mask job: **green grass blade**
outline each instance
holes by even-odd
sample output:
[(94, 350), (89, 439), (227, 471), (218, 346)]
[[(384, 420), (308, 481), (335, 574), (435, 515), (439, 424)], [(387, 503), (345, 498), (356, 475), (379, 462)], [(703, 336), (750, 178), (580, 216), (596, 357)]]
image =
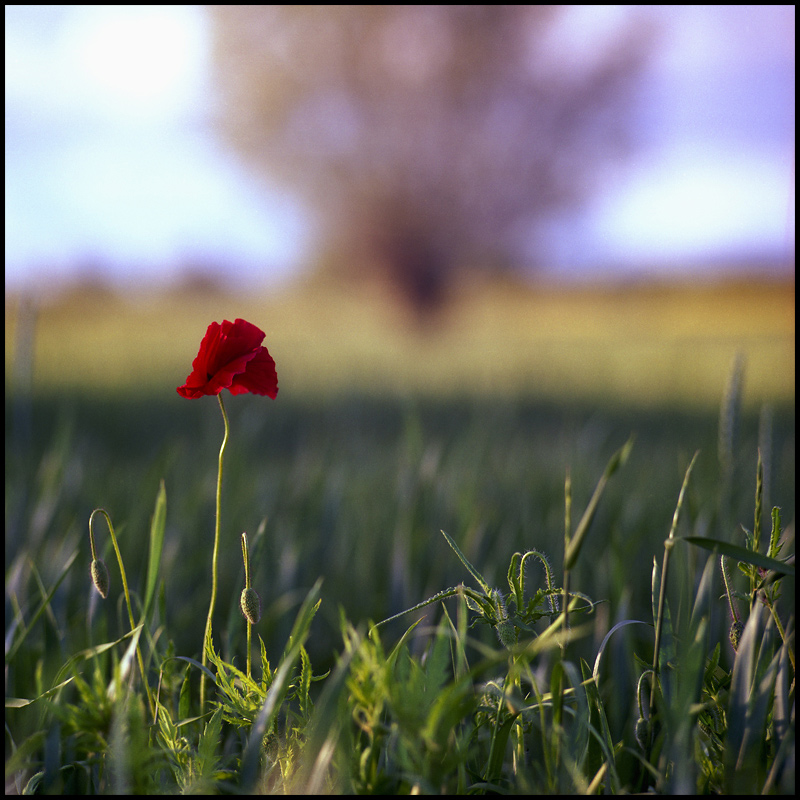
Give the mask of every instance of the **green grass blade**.
[(49, 689), (41, 694), (37, 697), (31, 699), (7, 697), (5, 700), (5, 708), (20, 708), (25, 707), (34, 703), (41, 699), (45, 699), (49, 697), (71, 682), (74, 679), (71, 677), (66, 680)]
[(661, 568), (655, 555), (653, 558), (653, 567), (651, 575), (651, 600), (653, 624), (657, 625), (659, 600)]
[(690, 536), (686, 537), (676, 537), (677, 540), (684, 541), (734, 559), (785, 575), (794, 576), (796, 571), (793, 565), (777, 560), (737, 545), (705, 537)]
[(151, 523), (148, 564), (144, 600), (143, 620), (147, 619), (148, 614), (156, 589), (165, 534), (166, 512), (167, 505), (165, 485), (162, 479), (160, 486)]
[(624, 465), (628, 458), (634, 443), (634, 438), (632, 435), (622, 448), (615, 453), (609, 461), (604, 472), (599, 481), (574, 534), (571, 538), (566, 548), (563, 569), (568, 572), (576, 562), (597, 510), (601, 498), (609, 479), (620, 467)]
[(600, 726), (598, 731), (596, 726), (590, 726), (590, 730), (594, 735), (605, 758), (605, 763), (607, 767), (611, 792), (615, 794), (619, 791), (620, 781), (617, 773), (616, 766), (614, 745), (605, 709), (596, 679), (589, 677), (589, 668), (585, 660), (581, 658), (581, 672), (588, 703), (596, 709)]
[(794, 710), (793, 697), (790, 701), (789, 685), (793, 677), (793, 672), (790, 668), (787, 645), (784, 643), (781, 649), (774, 691), (773, 722), (774, 726), (775, 740), (778, 744), (778, 751), (776, 755), (766, 782), (762, 789), (762, 794), (777, 793), (792, 793), (782, 791), (782, 786), (775, 787), (779, 775), (783, 775), (783, 781), (788, 784), (789, 780), (793, 783), (794, 770), (788, 768), (789, 762), (794, 760), (795, 740), (792, 714)]
[(489, 785), (495, 786), (501, 777), (506, 754), (506, 750), (509, 737), (513, 727), (516, 723), (518, 714), (514, 714), (506, 719), (498, 726), (494, 729), (489, 758), (486, 765), (486, 769), (484, 777), (484, 782)]
[(589, 750), (590, 722), (591, 715), (588, 696), (584, 685), (574, 663), (566, 661), (561, 664), (573, 689), (577, 702), (575, 708), (575, 714), (571, 721), (571, 725), (566, 738), (567, 750), (579, 772), (583, 775), (585, 762)]
[(625, 626), (633, 624), (637, 624), (650, 625), (640, 620), (629, 619), (621, 621), (614, 625), (610, 631), (605, 636), (598, 650), (596, 657), (592, 675), (593, 680), (599, 685), (599, 671), (601, 658), (612, 635), (619, 629)]
[(294, 646), (299, 642), (302, 647), (308, 635), (309, 629), (320, 603), (319, 599), (319, 595), (322, 582), (322, 578), (319, 578), (306, 596), (297, 615), (284, 651), (284, 657), (286, 657), (290, 651), (294, 651)]
[(183, 661), (196, 667), (202, 671), (213, 683), (216, 683), (216, 678), (209, 668), (205, 666), (195, 659), (184, 656), (173, 656), (171, 659)]
[(331, 676), (326, 682), (320, 697), (314, 708), (315, 713), (309, 734), (307, 752), (317, 755), (314, 761), (305, 761), (300, 771), (300, 777), (298, 781), (300, 792), (307, 795), (317, 795), (323, 793), (325, 789), (324, 781), (340, 737), (343, 720), (339, 713), (342, 697), (347, 691), (350, 664), (358, 649), (362, 640), (360, 634), (355, 633), (352, 645), (341, 657)]
[(76, 550), (69, 558), (57, 580), (42, 602), (32, 618), (30, 623), (26, 626), (23, 632), (10, 649), (6, 657), (6, 664), (10, 663), (41, 615), (47, 608), (53, 596), (67, 575), (70, 569), (74, 563), (79, 551)]
[(727, 738), (725, 752), (725, 763), (726, 781), (729, 791), (735, 787), (739, 770), (739, 760), (742, 754), (745, 741), (751, 737), (748, 728), (748, 709), (755, 676), (756, 659), (763, 632), (762, 617), (765, 612), (759, 604), (753, 607), (744, 629), (735, 658), (731, 680), (729, 705), (727, 711)]

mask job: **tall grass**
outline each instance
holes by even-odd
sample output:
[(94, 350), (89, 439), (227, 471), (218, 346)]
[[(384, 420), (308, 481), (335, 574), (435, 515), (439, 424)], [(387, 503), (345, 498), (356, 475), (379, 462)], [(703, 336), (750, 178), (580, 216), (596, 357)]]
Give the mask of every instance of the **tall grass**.
[[(347, 398), (276, 403), (266, 414), (256, 400), (242, 397), (230, 414), (235, 436), (226, 455), (225, 520), (219, 566), (219, 621), (206, 645), (211, 711), (199, 716), (200, 641), (208, 595), (220, 420), (196, 403), (94, 400), (80, 395), (34, 398), (27, 432), (6, 412), (6, 790), (58, 793), (255, 792), (672, 792), (794, 792), (794, 573), (785, 560), (794, 552), (794, 422), (791, 414), (776, 408), (770, 422), (743, 415), (731, 426), (739, 389), (732, 382), (719, 417), (538, 406), (520, 400)], [(111, 518), (132, 596), (129, 616), (111, 540), (96, 523), (96, 550), (109, 569), (109, 599), (103, 602), (90, 579), (89, 516), (100, 505)], [(248, 531), (251, 582), (262, 598), (263, 616), (253, 628), (252, 675), (246, 668), (247, 623), (238, 606), (245, 583), (240, 536)], [(633, 431), (637, 438), (626, 459), (611, 459)], [(742, 626), (734, 650), (731, 606)]]

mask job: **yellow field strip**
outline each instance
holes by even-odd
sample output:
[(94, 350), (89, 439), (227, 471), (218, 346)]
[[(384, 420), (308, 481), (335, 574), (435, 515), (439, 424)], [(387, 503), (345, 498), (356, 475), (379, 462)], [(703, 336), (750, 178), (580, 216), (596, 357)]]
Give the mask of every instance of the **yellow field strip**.
[(355, 390), (399, 393), (522, 393), (547, 399), (604, 399), (643, 405), (680, 403), (701, 406), (718, 404), (733, 357), (740, 351), (746, 358), (746, 403), (789, 403), (794, 401), (794, 284), (742, 283), (565, 289), (496, 282), (466, 288), (441, 315), (423, 326), (378, 289), (311, 285), (261, 296), (233, 297), (216, 292), (165, 292), (125, 298), (95, 290), (74, 290), (53, 302), (26, 305), (13, 297), (6, 297), (6, 381), (12, 386), (25, 378), (32, 352), (33, 390), (171, 391), (184, 380), (209, 322), (244, 317), (267, 332), (265, 343), (276, 360), (282, 396)]

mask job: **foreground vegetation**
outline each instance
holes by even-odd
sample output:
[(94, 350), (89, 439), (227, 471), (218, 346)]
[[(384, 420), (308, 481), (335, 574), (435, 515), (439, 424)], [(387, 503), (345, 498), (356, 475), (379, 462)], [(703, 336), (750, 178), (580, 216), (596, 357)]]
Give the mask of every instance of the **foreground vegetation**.
[[(278, 363), (281, 391), (275, 402), (244, 394), (228, 404), (232, 435), (225, 456), (216, 613), (211, 637), (203, 641), (210, 590), (216, 479), (222, 424), (211, 397), (189, 403), (175, 393), (208, 320), (251, 311), (208, 311), (220, 298), (200, 295), (122, 316), (114, 298), (95, 297), (96, 319), (79, 299), (17, 317), (16, 342), (7, 353), (6, 458), (6, 791), (51, 793), (462, 792), (794, 792), (794, 482), (793, 357), (774, 302), (760, 318), (745, 291), (695, 315), (685, 293), (672, 306), (609, 296), (579, 308), (547, 294), (525, 297), (497, 286), (479, 305), (465, 303), (439, 332), (376, 328), (376, 308), (340, 295), (336, 314), (303, 297), (270, 306), (267, 342)], [(749, 355), (725, 377), (731, 346)], [(714, 322), (704, 345), (691, 331)]]
[[(204, 405), (60, 397), (7, 411), (6, 790), (60, 793), (325, 791), (378, 793), (433, 792), (794, 792), (794, 570), (785, 560), (793, 553), (794, 453), (792, 415), (738, 416), (741, 382), (733, 379), (721, 417), (588, 411), (513, 401), (395, 401), (357, 396), (330, 403), (275, 403), (265, 415), (256, 398), (236, 398), (226, 476), (218, 615), (207, 650), (210, 703), (198, 705), (201, 645), (213, 524), (214, 469), (221, 424)], [(102, 514), (93, 523), (97, 552), (109, 567), (110, 590), (104, 604), (90, 581), (87, 520), (99, 504), (109, 511), (127, 576), (131, 612)], [(238, 608), (244, 580), (239, 534), (249, 531), (252, 583), (262, 597), (263, 615), (253, 630), (251, 678), (246, 667), (246, 622)], [(375, 628), (372, 623), (420, 606)]]

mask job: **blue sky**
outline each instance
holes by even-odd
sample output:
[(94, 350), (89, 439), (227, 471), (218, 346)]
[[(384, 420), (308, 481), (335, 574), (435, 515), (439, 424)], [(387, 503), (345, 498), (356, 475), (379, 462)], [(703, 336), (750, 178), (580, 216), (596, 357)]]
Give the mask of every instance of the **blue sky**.
[[(209, 55), (210, 27), (203, 6), (6, 6), (6, 287), (59, 285), (90, 270), (121, 286), (173, 280), (190, 264), (225, 264), (230, 274), (250, 273), (277, 283), (298, 273), (310, 257), (310, 221), (297, 201), (256, 181), (216, 137), (210, 125), (214, 99)], [(605, 190), (578, 212), (551, 219), (546, 240), (550, 276), (572, 280), (612, 271), (631, 277), (722, 261), (791, 261), (794, 253), (794, 6), (657, 6), (645, 8), (660, 29), (638, 111), (636, 136), (642, 144), (630, 160), (609, 173)], [(577, 6), (558, 33), (561, 46), (575, 58), (588, 57), (598, 40), (611, 35), (621, 16), (646, 7)]]

